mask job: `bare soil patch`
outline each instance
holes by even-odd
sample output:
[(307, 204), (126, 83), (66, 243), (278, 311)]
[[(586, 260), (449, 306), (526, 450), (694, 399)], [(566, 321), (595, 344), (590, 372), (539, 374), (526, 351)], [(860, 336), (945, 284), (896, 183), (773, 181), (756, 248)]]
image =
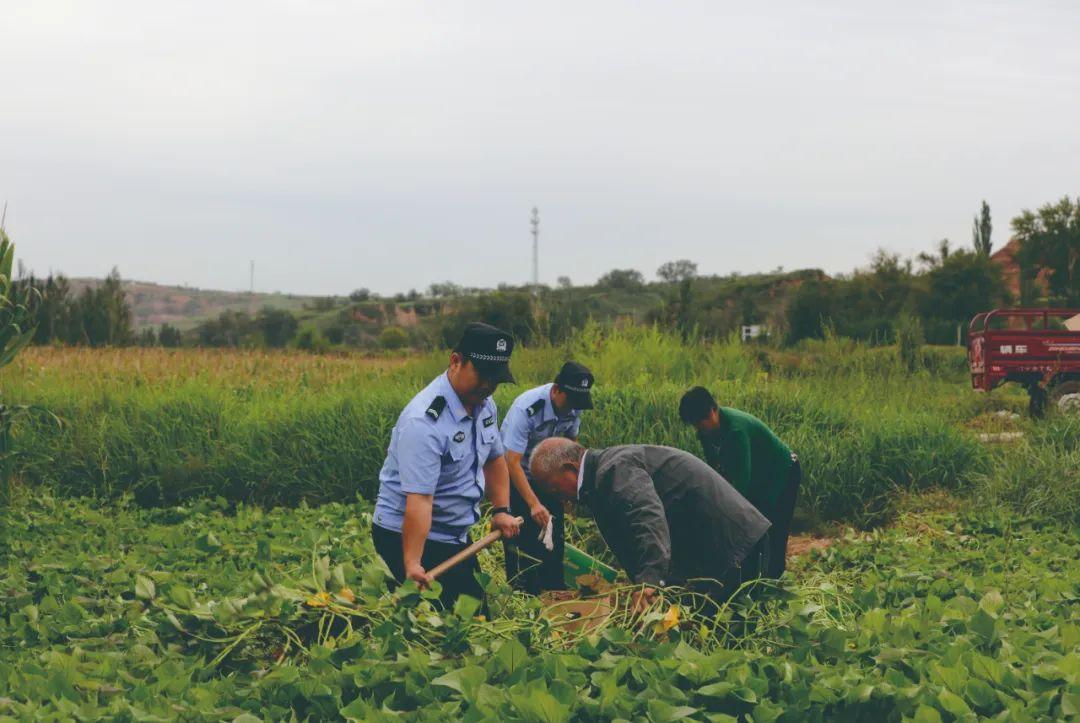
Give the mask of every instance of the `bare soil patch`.
[(827, 537), (818, 537), (810, 535), (793, 535), (788, 539), (787, 556), (789, 560), (805, 555), (815, 550), (823, 550), (829, 547), (835, 540), (835, 538)]

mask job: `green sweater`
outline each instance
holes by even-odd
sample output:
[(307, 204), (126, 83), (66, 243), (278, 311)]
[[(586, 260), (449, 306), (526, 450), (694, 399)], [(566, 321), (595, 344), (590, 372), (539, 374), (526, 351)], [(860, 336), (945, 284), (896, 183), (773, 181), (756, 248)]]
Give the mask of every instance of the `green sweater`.
[(720, 407), (720, 426), (712, 432), (699, 433), (706, 462), (721, 475), (747, 499), (768, 517), (789, 479), (792, 462), (792, 452), (765, 423), (750, 414), (732, 408)]

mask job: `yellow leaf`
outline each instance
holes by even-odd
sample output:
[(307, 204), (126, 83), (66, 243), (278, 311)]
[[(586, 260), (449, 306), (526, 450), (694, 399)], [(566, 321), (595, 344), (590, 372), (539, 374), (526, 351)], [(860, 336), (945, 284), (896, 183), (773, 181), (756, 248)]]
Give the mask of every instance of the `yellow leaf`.
[(326, 607), (331, 600), (329, 592), (322, 591), (317, 593), (306, 601), (306, 604), (311, 607)]
[(666, 632), (679, 624), (680, 617), (678, 605), (672, 605), (665, 614), (662, 619), (656, 622), (657, 633)]
[(356, 597), (352, 590), (347, 587), (345, 587), (338, 591), (337, 596), (351, 603), (355, 603)]

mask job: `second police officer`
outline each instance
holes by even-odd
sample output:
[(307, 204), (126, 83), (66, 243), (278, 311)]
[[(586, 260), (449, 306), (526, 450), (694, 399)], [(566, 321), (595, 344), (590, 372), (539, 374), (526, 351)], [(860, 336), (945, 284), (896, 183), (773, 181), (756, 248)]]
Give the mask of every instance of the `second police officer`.
[[(550, 437), (578, 438), (582, 411), (593, 408), (591, 393), (595, 380), (589, 369), (573, 361), (565, 363), (553, 382), (529, 390), (518, 396), (506, 414), (501, 429), (511, 483), (510, 506), (512, 515), (524, 518), (522, 533), (515, 543), (504, 547), (507, 577), (513, 586), (535, 595), (544, 590), (556, 590), (565, 588), (563, 569), (564, 544), (564, 511), (561, 503), (533, 487), (529, 475), (529, 458), (536, 445)], [(549, 520), (552, 526), (550, 541), (553, 549), (549, 550), (541, 541)]]
[[(381, 472), (372, 532), (375, 548), (399, 583), (409, 578), (424, 587), (432, 583), (427, 571), (469, 545), (468, 530), (480, 517), (480, 503), (485, 493), (493, 506), (492, 524), (508, 539), (518, 535), (519, 523), (509, 513), (509, 483), (507, 465), (497, 423), (497, 408), (491, 396), (501, 382), (515, 382), (508, 366), (513, 346), (511, 335), (487, 324), (469, 323), (451, 355), (449, 367), (408, 403), (396, 422)], [(484, 594), (474, 574), (480, 570), (474, 557), (448, 570), (441, 578), (441, 602), (449, 608), (462, 593), (481, 599)]]

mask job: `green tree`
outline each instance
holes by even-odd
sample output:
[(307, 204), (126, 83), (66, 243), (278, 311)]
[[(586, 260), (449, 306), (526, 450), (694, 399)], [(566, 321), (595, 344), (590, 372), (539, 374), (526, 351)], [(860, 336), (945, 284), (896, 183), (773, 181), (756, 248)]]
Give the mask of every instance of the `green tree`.
[(945, 238), (940, 241), (938, 245), (938, 250), (936, 254), (923, 252), (918, 254), (918, 260), (929, 268), (934, 268), (943, 264), (949, 257), (951, 251), (949, 239)]
[(991, 255), (992, 245), (991, 237), (992, 229), (991, 215), (989, 205), (983, 199), (979, 215), (974, 218), (973, 225), (973, 244), (975, 252), (982, 256), (988, 257)]
[(110, 274), (96, 287), (87, 287), (71, 306), (73, 333), (70, 342), (94, 347), (109, 346), (122, 346), (131, 344), (135, 339), (132, 313), (126, 297), (118, 270), (114, 267)]
[(261, 334), (265, 345), (272, 348), (283, 348), (291, 341), (298, 331), (299, 323), (295, 316), (287, 310), (274, 308), (266, 306), (261, 309), (256, 316), (254, 323), (255, 327)]
[(749, 325), (761, 323), (760, 312), (751, 295), (743, 295), (739, 303), (741, 316), (740, 321), (741, 325)]
[(456, 308), (456, 313), (446, 318), (441, 329), (442, 340), (448, 348), (458, 341), (466, 324), (471, 321), (481, 321), (501, 329), (509, 333), (521, 344), (530, 344), (536, 333), (537, 327), (530, 293), (522, 291), (512, 292), (493, 292), (480, 296), (463, 298)]
[(644, 277), (639, 271), (632, 269), (615, 269), (602, 276), (597, 282), (597, 286), (604, 288), (627, 290), (635, 290), (644, 286)]
[(657, 269), (657, 275), (662, 281), (670, 283), (679, 283), (685, 280), (693, 278), (697, 276), (697, 264), (689, 260), (683, 259), (679, 260), (666, 262)]
[(323, 335), (328, 343), (335, 345), (339, 345), (343, 343), (345, 336), (346, 325), (339, 320), (335, 321), (323, 329)]
[(974, 315), (1004, 304), (1009, 298), (1000, 267), (987, 256), (980, 253), (961, 250), (950, 254), (944, 262), (927, 271), (925, 275), (925, 293), (919, 304), (922, 316), (927, 320), (926, 329), (928, 339), (933, 343), (954, 343), (956, 336), (956, 329), (959, 324), (964, 328)]
[(209, 320), (197, 326), (195, 331), (196, 337), (200, 346), (215, 347), (238, 347), (244, 344), (250, 344), (254, 330), (251, 318), (243, 312), (229, 311), (223, 311), (217, 319)]
[[(869, 273), (860, 272), (837, 284), (832, 319), (838, 334), (874, 343), (887, 343), (893, 338), (893, 328), (899, 314), (910, 312), (916, 302), (918, 285), (910, 260), (901, 260), (900, 256), (880, 249), (874, 256)], [(943, 256), (947, 254), (942, 244)]]
[(107, 344), (117, 346), (131, 344), (134, 338), (133, 315), (122, 287), (119, 271), (114, 267), (100, 288), (101, 302), (105, 309), (108, 320), (108, 337)]
[(33, 344), (66, 343), (74, 343), (78, 340), (73, 330), (72, 305), (69, 281), (61, 275), (50, 276), (43, 280), (31, 277), (13, 282), (18, 286), (32, 287), (39, 298), (35, 306), (35, 322), (36, 329)]
[(439, 283), (433, 283), (429, 286), (428, 295), (434, 298), (451, 298), (459, 296), (463, 294), (462, 287), (449, 281)]
[(823, 339), (825, 323), (834, 316), (834, 304), (837, 282), (825, 279), (804, 281), (795, 292), (788, 304), (787, 311), (788, 343), (794, 343), (806, 338)]
[(155, 330), (151, 327), (146, 327), (139, 332), (136, 337), (136, 344), (141, 347), (153, 347), (158, 345), (158, 338)]
[(560, 277), (559, 290), (548, 295), (544, 298), (542, 306), (543, 312), (546, 317), (544, 326), (547, 340), (551, 343), (559, 343), (572, 336), (585, 325), (589, 317), (588, 309), (576, 289), (571, 285), (569, 277)]
[(158, 335), (159, 343), (164, 347), (171, 348), (180, 347), (182, 344), (182, 336), (179, 329), (165, 322), (160, 328)]
[[(789, 302), (787, 313), (788, 341), (793, 342), (803, 338), (823, 338), (827, 321), (838, 335), (876, 343), (889, 343), (894, 335), (894, 326), (899, 315), (912, 310), (918, 298), (919, 278), (913, 273), (912, 262), (880, 249), (874, 256), (869, 270), (833, 279), (810, 279), (802, 283)], [(927, 256), (935, 264), (941, 264), (939, 256)]]
[(695, 329), (697, 313), (697, 301), (694, 291), (694, 280), (690, 278), (685, 278), (672, 290), (665, 291), (663, 306), (650, 314), (647, 318), (649, 322), (662, 324), (665, 328), (676, 329), (685, 339), (690, 337)]
[(1041, 272), (1045, 272), (1051, 304), (1059, 304), (1070, 306), (1080, 304), (1080, 198), (1074, 201), (1067, 196), (1057, 202), (1044, 205), (1035, 212), (1025, 210), (1011, 221), (1014, 235), (1021, 242), (1018, 258), (1023, 276), (1030, 284)]
[(325, 353), (329, 348), (329, 343), (316, 329), (309, 327), (301, 331), (296, 337), (295, 344), (296, 348), (314, 353)]

